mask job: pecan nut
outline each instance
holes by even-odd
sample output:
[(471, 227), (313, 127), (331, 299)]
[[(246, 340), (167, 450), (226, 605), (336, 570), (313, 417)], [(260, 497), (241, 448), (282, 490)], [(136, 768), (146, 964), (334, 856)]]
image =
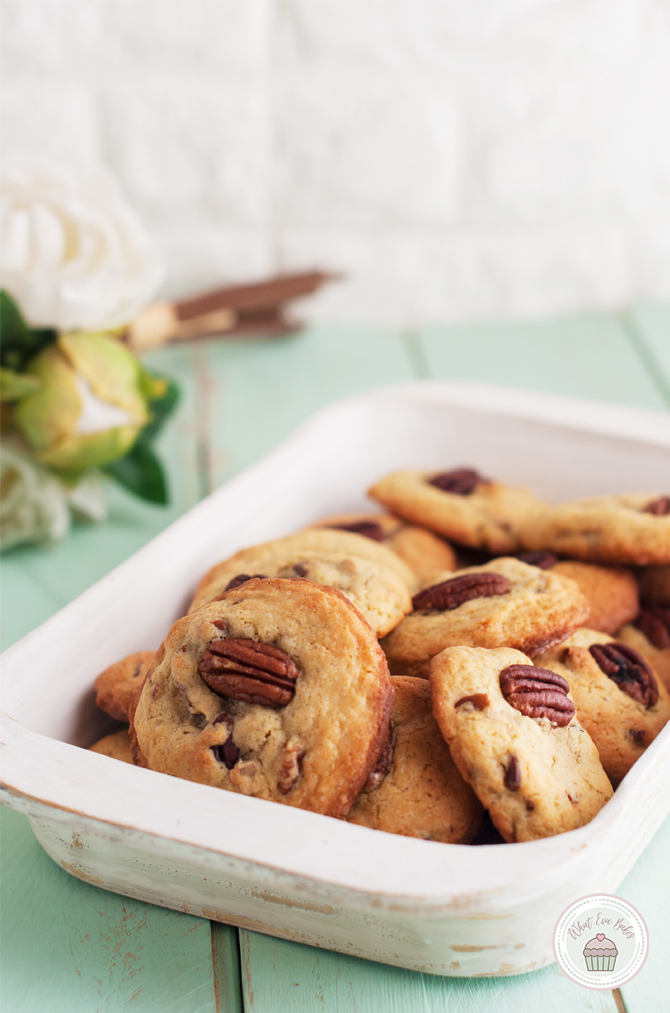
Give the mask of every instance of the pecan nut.
[(531, 550), (517, 554), (515, 558), (521, 561), (544, 570), (551, 568), (558, 562), (558, 558), (554, 553), (547, 550)]
[(334, 530), (341, 530), (359, 534), (372, 540), (379, 542), (385, 542), (385, 534), (383, 529), (378, 522), (367, 520), (361, 520), (361, 521), (342, 524), (334, 524), (328, 526)]
[(510, 791), (518, 791), (521, 781), (518, 759), (515, 754), (510, 754), (504, 769), (504, 783), (506, 788)]
[(220, 696), (277, 709), (285, 706), (293, 699), (298, 670), (292, 659), (286, 653), (271, 645), (242, 638), (225, 638), (211, 642), (201, 657), (198, 670), (205, 684), (214, 692)]
[(658, 699), (658, 690), (655, 677), (647, 662), (637, 650), (618, 641), (602, 644), (594, 644), (590, 646), (589, 651), (601, 670), (618, 685), (621, 690), (633, 699), (642, 704), (647, 709), (655, 705)]
[(489, 572), (467, 574), (438, 583), (418, 592), (412, 599), (414, 610), (433, 610), (444, 611), (456, 608), (465, 602), (478, 598), (500, 595), (508, 592), (511, 588), (510, 581), (503, 575)]
[(212, 725), (216, 726), (221, 724), (225, 725), (227, 736), (226, 740), (221, 744), (210, 747), (213, 754), (216, 760), (223, 763), (230, 771), (236, 764), (240, 755), (240, 750), (235, 744), (232, 737), (234, 725), (234, 721), (230, 714), (222, 712), (212, 721)]
[(437, 474), (431, 478), (428, 483), (444, 491), (456, 495), (466, 496), (472, 494), (479, 484), (491, 482), (473, 469), (463, 468)]
[(464, 708), (469, 711), (483, 711), (489, 706), (490, 702), (488, 695), (485, 693), (476, 693), (459, 699), (454, 705), (455, 708)]
[(296, 784), (300, 776), (303, 761), (306, 751), (302, 748), (297, 740), (290, 739), (284, 748), (281, 758), (279, 775), (277, 781), (277, 788), (281, 794), (287, 794)]
[(646, 505), (643, 511), (644, 512), (657, 516), (666, 516), (670, 515), (670, 496), (664, 495), (652, 501)]
[(647, 605), (642, 608), (638, 616), (632, 624), (641, 631), (655, 648), (662, 650), (670, 648), (670, 608), (664, 608), (659, 606)]
[(558, 727), (563, 727), (569, 724), (575, 714), (575, 704), (568, 698), (569, 684), (562, 676), (550, 670), (531, 665), (515, 664), (504, 669), (500, 674), (500, 684), (503, 695), (508, 703), (524, 715), (533, 718), (545, 718)]
[(224, 589), (224, 593), (238, 587), (252, 579), (267, 579), (266, 575), (260, 574), (249, 575), (247, 574), (238, 574), (231, 579)]

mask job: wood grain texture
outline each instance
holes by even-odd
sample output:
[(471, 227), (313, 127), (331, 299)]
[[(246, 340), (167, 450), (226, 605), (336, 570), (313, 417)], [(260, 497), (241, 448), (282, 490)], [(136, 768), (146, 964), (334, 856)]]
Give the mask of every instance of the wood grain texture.
[(649, 935), (649, 955), (639, 974), (621, 989), (628, 1013), (647, 1013), (651, 1011), (667, 1009), (670, 1004), (670, 962), (667, 957), (670, 950), (670, 879), (667, 874), (668, 856), (670, 852), (670, 817), (657, 833), (641, 859), (622, 883), (617, 894), (637, 908), (646, 923)]
[(540, 1010), (544, 1013), (586, 1012), (597, 1013), (615, 1013), (616, 1006), (610, 993), (588, 991), (573, 983), (554, 966), (531, 974), (512, 978), (488, 978), (484, 979), (444, 978), (381, 965), (345, 955), (320, 950), (290, 942), (241, 931), (240, 941), (245, 1008), (246, 1013), (275, 1013), (279, 1010), (289, 1010), (293, 1013), (352, 1013), (359, 1010), (368, 1013), (478, 1013)]
[(591, 315), (543, 322), (434, 329), (424, 329), (420, 335), (426, 369), (431, 377), (496, 383), (654, 409), (664, 409), (665, 403), (645, 363), (630, 342), (627, 330), (613, 317)]
[(110, 481), (105, 481), (105, 495), (110, 515), (104, 524), (76, 524), (66, 539), (54, 546), (18, 548), (2, 558), (3, 579), (0, 588), (2, 615), (2, 650), (36, 627), (140, 548), (201, 498), (204, 485), (199, 471), (198, 404), (191, 349), (174, 346), (153, 354), (146, 359), (147, 365), (178, 380), (182, 393), (181, 404), (159, 439), (157, 448), (166, 466), (171, 493), (171, 504), (166, 507), (153, 506), (137, 499)]
[(207, 921), (118, 896), (82, 882), (57, 867), (36, 842), (25, 816), (4, 808), (2, 814), (3, 847), (2, 876), (3, 939), (0, 1004), (7, 1013), (35, 1013), (39, 1010), (61, 1013), (113, 1013), (127, 1008), (148, 1013), (215, 1013), (210, 926)]

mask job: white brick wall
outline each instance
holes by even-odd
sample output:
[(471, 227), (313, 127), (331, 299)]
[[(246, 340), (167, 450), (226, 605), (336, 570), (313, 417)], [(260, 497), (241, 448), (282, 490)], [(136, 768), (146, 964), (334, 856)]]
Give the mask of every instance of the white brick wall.
[(544, 315), (581, 308), (615, 307), (639, 298), (670, 299), (670, 0), (2, 0), (3, 148), (64, 149), (110, 164), (165, 252), (169, 293), (189, 292), (213, 282), (254, 277), (279, 269), (322, 266), (346, 270), (348, 281), (332, 287), (304, 308), (317, 320), (385, 322), (399, 325)]

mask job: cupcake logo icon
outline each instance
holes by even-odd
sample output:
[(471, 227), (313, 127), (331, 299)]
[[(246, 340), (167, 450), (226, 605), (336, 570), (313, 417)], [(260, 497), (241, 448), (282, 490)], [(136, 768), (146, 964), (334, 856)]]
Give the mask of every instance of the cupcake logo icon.
[(618, 951), (616, 945), (612, 940), (607, 938), (604, 933), (597, 933), (595, 937), (588, 942), (584, 948), (583, 953), (588, 971), (613, 971), (615, 967)]
[(639, 912), (627, 902), (613, 895), (593, 895), (579, 899), (563, 912), (557, 923), (554, 935), (554, 950), (557, 962), (565, 974), (578, 984), (591, 989), (614, 989), (626, 983), (640, 971), (647, 956), (648, 944), (647, 928)]

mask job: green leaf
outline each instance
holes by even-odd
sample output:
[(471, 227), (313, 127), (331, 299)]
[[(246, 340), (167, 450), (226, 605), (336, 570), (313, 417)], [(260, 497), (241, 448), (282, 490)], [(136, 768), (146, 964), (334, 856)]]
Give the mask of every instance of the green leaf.
[(30, 329), (12, 296), (5, 290), (0, 290), (0, 335), (2, 339), (2, 349), (0, 353), (0, 363), (11, 370), (21, 372), (29, 361), (45, 347), (56, 340), (57, 332), (49, 328)]
[(155, 399), (150, 402), (151, 419), (147, 425), (143, 428), (141, 436), (142, 441), (153, 441), (163, 427), (169, 415), (173, 412), (180, 400), (180, 393), (179, 388), (175, 382), (165, 377), (159, 377), (165, 387), (165, 391), (161, 397)]
[(41, 385), (41, 381), (38, 377), (27, 374), (20, 374), (4, 367), (0, 367), (0, 401), (4, 403), (17, 401), (30, 394), (34, 393)]
[(161, 463), (147, 442), (141, 437), (128, 454), (107, 466), (104, 470), (135, 495), (151, 502), (163, 505), (168, 503), (167, 485)]

